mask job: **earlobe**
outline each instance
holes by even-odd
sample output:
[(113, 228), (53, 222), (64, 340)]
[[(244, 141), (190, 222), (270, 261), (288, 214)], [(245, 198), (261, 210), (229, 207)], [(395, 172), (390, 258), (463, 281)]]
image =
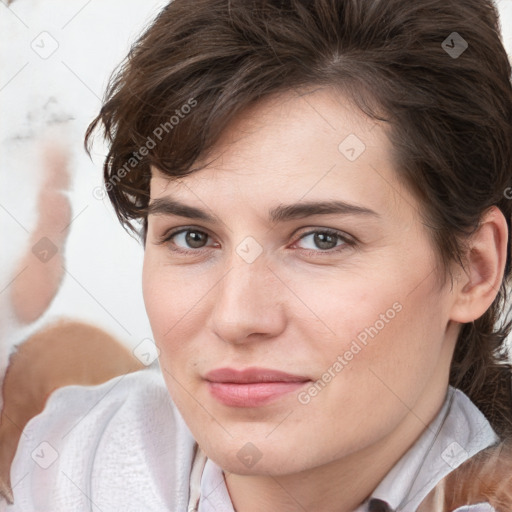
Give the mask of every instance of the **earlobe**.
[(457, 282), (455, 302), (453, 304), (450, 319), (462, 323), (472, 322), (484, 314), (495, 299), (499, 291), (503, 278), (507, 254), (508, 228), (506, 220), (502, 212), (496, 206), (492, 206), (482, 217), (481, 223), (477, 231), (472, 235), (468, 241), (465, 270), (461, 269), (460, 278)]

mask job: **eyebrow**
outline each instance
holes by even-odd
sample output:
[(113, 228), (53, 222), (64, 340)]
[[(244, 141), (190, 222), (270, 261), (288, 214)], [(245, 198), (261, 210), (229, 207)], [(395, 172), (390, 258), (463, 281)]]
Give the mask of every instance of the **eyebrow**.
[[(330, 201), (315, 201), (303, 202), (292, 204), (281, 204), (269, 210), (269, 219), (271, 223), (288, 221), (296, 219), (300, 219), (316, 215), (327, 215), (331, 214), (346, 215), (359, 215), (381, 217), (377, 212), (368, 208), (338, 200)], [(170, 215), (205, 221), (214, 223), (220, 219), (203, 210), (180, 202), (170, 197), (157, 198), (147, 206), (147, 215)]]

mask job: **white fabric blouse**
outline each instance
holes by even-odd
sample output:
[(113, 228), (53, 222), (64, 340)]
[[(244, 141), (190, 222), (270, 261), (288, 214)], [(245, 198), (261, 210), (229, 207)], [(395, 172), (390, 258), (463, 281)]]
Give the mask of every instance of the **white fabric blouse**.
[[(169, 395), (159, 368), (148, 368), (114, 378), (100, 385), (90, 386), (72, 385), (57, 389), (49, 398), (43, 411), (28, 422), (21, 437), (11, 469), (14, 504), (0, 506), (0, 512), (167, 512), (234, 512), (221, 468), (202, 453)], [(499, 440), (486, 418), (463, 392), (450, 386), (441, 410), (417, 441), (401, 458), (373, 492), (372, 497), (386, 501), (394, 511), (413, 512), (436, 483), (468, 458)], [(460, 508), (453, 512), (497, 512), (488, 504), (484, 503)], [(367, 512), (369, 500), (362, 504), (355, 512)]]

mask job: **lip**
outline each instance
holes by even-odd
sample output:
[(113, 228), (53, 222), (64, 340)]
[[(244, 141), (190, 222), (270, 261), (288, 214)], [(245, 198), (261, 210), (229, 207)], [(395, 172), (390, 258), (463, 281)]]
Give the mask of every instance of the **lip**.
[(276, 382), (301, 382), (310, 381), (309, 377), (291, 374), (276, 370), (259, 367), (251, 367), (241, 370), (234, 369), (225, 367), (213, 370), (207, 373), (203, 379), (213, 382), (248, 384), (249, 383)]
[(312, 380), (308, 377), (295, 375), (271, 369), (255, 367), (239, 370), (228, 368), (221, 368), (210, 371), (204, 376), (209, 390), (213, 397), (225, 405), (236, 407), (258, 407), (274, 401), (287, 394), (298, 389)]

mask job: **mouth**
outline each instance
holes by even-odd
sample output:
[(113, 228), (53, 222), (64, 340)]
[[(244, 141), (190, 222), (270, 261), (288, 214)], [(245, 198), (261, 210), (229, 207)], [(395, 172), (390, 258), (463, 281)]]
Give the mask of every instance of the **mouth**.
[(253, 367), (242, 370), (238, 370), (230, 368), (221, 368), (208, 372), (204, 377), (210, 393), (222, 404), (233, 407), (258, 407), (275, 401), (283, 396), (299, 389), (311, 381), (309, 377), (291, 374), (271, 369)]

